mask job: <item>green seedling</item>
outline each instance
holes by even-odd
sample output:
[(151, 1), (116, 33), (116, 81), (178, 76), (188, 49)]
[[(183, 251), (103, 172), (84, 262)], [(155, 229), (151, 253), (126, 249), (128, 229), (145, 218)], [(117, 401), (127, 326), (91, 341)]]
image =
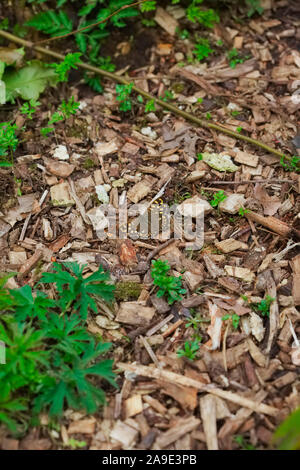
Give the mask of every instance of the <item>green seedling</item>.
[[(0, 124), (0, 167), (7, 167), (12, 166), (13, 162), (13, 153), (16, 149), (18, 145), (19, 141), (15, 131), (19, 130), (16, 124), (12, 124), (11, 122), (4, 122)], [(10, 157), (10, 161), (5, 158), (9, 153)]]
[(228, 314), (222, 317), (222, 321), (231, 320), (232, 325), (235, 330), (237, 330), (239, 326), (240, 318), (240, 316), (234, 313), (232, 315)]
[(120, 84), (116, 84), (116, 94), (117, 92), (116, 100), (120, 102), (119, 107), (120, 110), (125, 112), (128, 111), (132, 109), (132, 101), (130, 97), (132, 90), (133, 84), (124, 85)]
[(242, 435), (236, 435), (238, 436), (234, 436), (234, 441), (239, 445), (242, 450), (255, 450), (255, 447), (252, 445), (247, 443)]
[(153, 284), (159, 287), (159, 289), (157, 293), (157, 297), (161, 297), (166, 296), (168, 303), (172, 304), (176, 301), (180, 301), (182, 298), (181, 294), (185, 294), (187, 290), (182, 288), (182, 277), (169, 276), (168, 274), (170, 267), (167, 263), (159, 259), (152, 262), (151, 276), (153, 279)]
[(237, 64), (243, 63), (245, 60), (249, 58), (249, 56), (243, 57), (240, 55), (239, 51), (235, 48), (231, 49), (233, 50), (228, 51), (227, 55), (228, 61), (229, 59), (229, 64), (231, 68), (235, 68)]
[[(97, 297), (102, 301), (112, 301), (114, 286), (110, 283), (109, 276), (101, 267), (89, 277), (83, 276), (84, 267), (74, 263), (54, 264), (52, 272), (43, 273), (39, 285), (32, 287), (27, 284), (17, 289), (6, 289), (5, 285), (10, 275), (0, 279), (0, 341), (6, 345), (6, 362), (0, 366), (0, 380), (3, 385), (0, 389), (0, 422), (7, 426), (13, 433), (17, 433), (26, 421), (37, 422), (39, 413), (44, 410), (52, 417), (62, 416), (64, 409), (70, 408), (93, 413), (105, 402), (105, 394), (100, 385), (100, 380), (115, 386), (112, 368), (113, 361), (100, 357), (107, 354), (112, 345), (110, 343), (96, 342), (93, 336), (86, 329), (86, 319), (88, 311), (97, 312)], [(45, 285), (52, 285), (51, 298), (46, 295)], [(38, 289), (41, 284), (44, 290)]]
[(21, 106), (20, 111), (22, 114), (27, 115), (27, 116), (31, 121), (32, 119), (32, 115), (36, 113), (37, 109), (41, 104), (40, 102), (33, 99), (32, 99), (28, 101), (30, 102), (26, 102)]
[(227, 196), (225, 195), (223, 190), (221, 190), (216, 193), (215, 193), (213, 198), (210, 202), (211, 206), (214, 207), (218, 207), (221, 202), (227, 198)]
[(190, 341), (186, 341), (183, 348), (178, 350), (177, 352), (177, 356), (180, 357), (185, 357), (191, 360), (194, 360), (198, 351), (200, 348), (197, 340), (196, 340), (189, 342)]
[(245, 209), (242, 207), (241, 206), (238, 212), (241, 217), (245, 216), (247, 214), (251, 212), (247, 209)]
[(194, 50), (192, 51), (198, 61), (200, 61), (207, 57), (215, 51), (210, 47), (209, 41), (206, 39), (202, 38), (200, 39), (199, 39), (195, 45)]
[(261, 313), (262, 317), (263, 316), (269, 317), (270, 313), (270, 306), (271, 304), (275, 299), (268, 295), (267, 295), (265, 299), (263, 299), (260, 303), (256, 304), (253, 305), (254, 310), (255, 310)]

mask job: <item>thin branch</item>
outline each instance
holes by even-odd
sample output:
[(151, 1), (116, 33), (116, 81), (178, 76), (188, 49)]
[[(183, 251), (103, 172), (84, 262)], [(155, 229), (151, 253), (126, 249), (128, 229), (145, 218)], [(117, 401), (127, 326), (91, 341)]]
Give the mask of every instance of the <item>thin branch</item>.
[[(216, 124), (199, 118), (188, 112), (181, 110), (172, 104), (164, 101), (139, 88), (134, 85), (131, 89), (148, 100), (152, 100), (159, 106), (172, 112), (172, 113), (196, 124), (203, 128), (212, 129), (251, 144), (288, 161), (292, 161), (292, 158), (260, 141), (238, 133)], [(0, 36), (28, 48), (33, 49), (38, 52), (55, 58), (63, 61), (66, 57), (50, 49), (44, 48), (39, 46), (35, 46), (32, 42), (25, 40), (5, 31), (0, 30)], [(83, 69), (97, 74), (119, 83), (129, 85), (131, 82), (121, 76), (82, 62), (76, 64)]]
[(122, 11), (129, 8), (134, 7), (146, 2), (147, 0), (141, 0), (134, 3), (122, 6), (122, 7), (115, 11), (107, 17), (104, 19), (73, 31), (69, 33), (62, 35), (49, 38), (33, 43), (35, 46), (64, 38), (73, 35), (80, 33), (83, 31), (88, 30), (94, 27), (104, 23), (108, 21), (108, 20)]

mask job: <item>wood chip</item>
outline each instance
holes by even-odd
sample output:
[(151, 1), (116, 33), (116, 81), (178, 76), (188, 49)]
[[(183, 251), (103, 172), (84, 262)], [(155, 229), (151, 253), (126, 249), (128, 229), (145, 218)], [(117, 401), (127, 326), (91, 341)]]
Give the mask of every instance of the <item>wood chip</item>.
[(236, 250), (248, 250), (248, 248), (249, 248), (247, 244), (231, 238), (219, 242), (215, 242), (216, 247), (224, 253), (229, 253)]
[(71, 422), (71, 423), (68, 428), (68, 434), (81, 434), (79, 433), (86, 434), (94, 434), (95, 430), (96, 422), (95, 418), (88, 418), (90, 419), (85, 419)]
[(263, 404), (259, 404), (254, 401), (231, 392), (212, 387), (209, 385), (204, 385), (192, 379), (186, 377), (166, 370), (134, 364), (117, 363), (117, 365), (121, 370), (133, 372), (140, 375), (153, 378), (159, 380), (168, 381), (185, 386), (188, 386), (196, 388), (201, 391), (209, 393), (220, 397), (221, 398), (251, 409), (256, 412), (274, 416), (278, 413), (277, 409), (271, 406)]
[(218, 450), (217, 428), (216, 407), (215, 396), (208, 394), (200, 398), (200, 412), (206, 440), (207, 450)]
[(124, 404), (125, 414), (126, 419), (130, 417), (134, 416), (142, 412), (143, 410), (143, 406), (142, 402), (141, 395), (137, 394), (125, 400)]
[(119, 310), (115, 321), (119, 322), (138, 326), (139, 325), (144, 325), (149, 324), (155, 314), (155, 309), (152, 307), (148, 307), (144, 305), (140, 302), (121, 302)]
[(201, 421), (193, 416), (185, 419), (179, 419), (173, 427), (164, 433), (158, 436), (153, 447), (154, 451), (155, 450), (163, 449), (168, 446), (181, 437), (197, 428)]

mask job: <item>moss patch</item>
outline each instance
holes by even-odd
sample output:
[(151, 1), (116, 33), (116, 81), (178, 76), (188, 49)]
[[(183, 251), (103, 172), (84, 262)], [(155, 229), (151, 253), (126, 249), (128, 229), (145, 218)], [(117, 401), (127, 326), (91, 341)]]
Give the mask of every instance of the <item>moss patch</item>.
[(116, 284), (115, 297), (117, 301), (124, 301), (137, 300), (142, 290), (142, 286), (139, 284), (135, 282), (120, 282)]

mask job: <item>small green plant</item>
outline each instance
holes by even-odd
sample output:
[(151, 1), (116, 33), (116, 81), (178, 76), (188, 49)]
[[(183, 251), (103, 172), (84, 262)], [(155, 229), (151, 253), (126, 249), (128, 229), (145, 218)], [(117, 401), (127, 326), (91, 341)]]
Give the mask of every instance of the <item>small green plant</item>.
[(208, 40), (204, 38), (200, 38), (195, 45), (194, 50), (192, 51), (198, 61), (200, 61), (207, 57), (214, 52), (212, 48), (211, 48)]
[(157, 297), (162, 297), (165, 295), (169, 304), (172, 304), (176, 301), (180, 301), (182, 297), (181, 294), (186, 294), (186, 289), (182, 288), (182, 276), (176, 277), (167, 275), (170, 269), (168, 263), (159, 259), (155, 261), (152, 261), (151, 276), (153, 279), (153, 284), (159, 287), (159, 289), (157, 293)]
[(258, 13), (260, 15), (265, 11), (261, 5), (260, 0), (246, 0), (246, 4), (247, 4), (249, 8), (248, 13), (247, 12), (248, 17), (252, 17), (255, 13)]
[(21, 106), (20, 111), (22, 114), (27, 115), (27, 116), (31, 121), (32, 119), (32, 115), (36, 113), (37, 109), (41, 104), (40, 102), (33, 99), (32, 99), (28, 101), (30, 102), (26, 102)]
[[(57, 263), (53, 263), (53, 273), (43, 273), (40, 283), (45, 284), (55, 284), (57, 291), (60, 296), (58, 304), (62, 312), (66, 312), (71, 308), (75, 311), (84, 319), (86, 319), (89, 308), (97, 313), (97, 306), (93, 296), (96, 295), (101, 297), (107, 301), (113, 301), (115, 286), (107, 283), (110, 277), (108, 272), (105, 272), (101, 266), (97, 271), (88, 277), (83, 277), (83, 273), (85, 265), (81, 266), (76, 263), (71, 262), (67, 262), (62, 264)], [(69, 271), (64, 270), (63, 267), (67, 268)]]
[(174, 99), (174, 95), (172, 91), (166, 90), (165, 89), (164, 95), (161, 99), (166, 102), (171, 101)]
[(204, 0), (192, 0), (190, 4), (186, 10), (187, 19), (194, 23), (197, 22), (208, 28), (213, 28), (215, 24), (219, 22), (219, 17), (217, 13), (213, 9), (203, 10), (198, 5)]
[(290, 161), (287, 160), (282, 156), (280, 160), (280, 165), (287, 171), (292, 171), (299, 172), (300, 170), (299, 164), (300, 158), (299, 156), (293, 156)]
[(234, 441), (239, 445), (242, 450), (255, 450), (255, 447), (252, 445), (247, 443), (243, 436), (241, 435), (237, 435), (235, 436), (234, 437)]
[(70, 53), (65, 56), (65, 58), (62, 62), (58, 63), (54, 63), (50, 64), (50, 67), (54, 68), (55, 72), (58, 76), (58, 81), (61, 82), (66, 82), (68, 79), (68, 73), (72, 68), (77, 69), (77, 64), (81, 62), (80, 58), (82, 54), (80, 53)]
[(193, 341), (197, 341), (199, 344), (202, 340), (202, 336), (200, 333), (200, 327), (203, 320), (198, 314), (193, 317), (190, 317), (185, 325), (186, 329), (187, 328), (191, 327), (193, 329), (193, 333), (192, 337)]
[(86, 447), (87, 445), (88, 444), (84, 441), (79, 441), (73, 438), (71, 438), (68, 440), (68, 444), (67, 442), (66, 447), (70, 447), (74, 450), (80, 448)]
[(46, 284), (53, 284), (52, 293), (56, 293), (53, 298), (48, 297), (45, 291), (25, 285), (17, 289), (4, 289), (8, 276), (0, 280), (0, 340), (6, 344), (6, 363), (0, 365), (0, 380), (3, 385), (0, 389), (0, 421), (9, 427), (14, 432), (20, 432), (22, 422), (29, 424), (32, 414), (34, 423), (42, 410), (48, 410), (50, 416), (61, 416), (66, 406), (75, 409), (84, 409), (89, 413), (95, 412), (105, 401), (105, 394), (100, 385), (102, 379), (115, 386), (112, 368), (113, 361), (108, 359), (100, 360), (100, 356), (105, 355), (111, 347), (111, 343), (96, 342), (93, 336), (86, 330), (85, 323), (88, 311), (97, 311), (96, 300), (98, 296), (105, 301), (112, 301), (114, 286), (109, 283), (109, 274), (101, 268), (88, 277), (83, 277), (84, 266), (80, 266), (76, 263), (66, 263), (62, 265), (54, 264), (53, 272), (44, 273), (38, 286)]
[(253, 304), (253, 309), (258, 312), (260, 312), (262, 316), (264, 316), (269, 317), (270, 311), (270, 306), (271, 304), (275, 299), (268, 295), (267, 295), (265, 299), (261, 300), (261, 302), (257, 304)]
[[(18, 129), (17, 125), (10, 122), (4, 122), (0, 124), (0, 167), (12, 166), (13, 162), (13, 153), (16, 149), (18, 145), (19, 141), (17, 135), (16, 137), (16, 132)], [(8, 154), (10, 155), (10, 162), (5, 158)]]
[(145, 105), (145, 113), (155, 112), (156, 110), (155, 104), (155, 100), (153, 98), (152, 100), (148, 100)]
[(236, 130), (239, 134), (240, 133), (243, 131), (243, 127), (240, 126), (236, 128)]
[(232, 314), (227, 314), (224, 316), (222, 318), (223, 321), (230, 320), (231, 320), (232, 325), (235, 330), (237, 330), (239, 326), (240, 318), (240, 316), (234, 313)]
[(120, 102), (119, 107), (120, 110), (125, 112), (128, 111), (132, 109), (132, 101), (130, 97), (132, 91), (133, 85), (133, 84), (124, 85), (120, 84), (116, 84), (116, 94), (117, 92), (116, 100)]
[(207, 112), (205, 116), (207, 120), (211, 120), (212, 116), (210, 112)]
[(242, 63), (250, 56), (242, 57), (239, 52), (236, 48), (231, 49), (233, 50), (228, 51), (227, 55), (228, 61), (229, 59), (229, 64), (231, 68), (235, 68), (237, 64)]
[(64, 99), (58, 109), (61, 113), (63, 115), (64, 119), (68, 119), (72, 115), (76, 114), (77, 111), (79, 107), (80, 103), (75, 101), (74, 97), (72, 96), (67, 103)]
[(245, 209), (242, 207), (241, 206), (238, 212), (238, 214), (242, 217), (251, 212), (247, 209)]
[(188, 39), (190, 35), (189, 31), (187, 29), (179, 30), (181, 29), (177, 27), (176, 30), (176, 32), (179, 38), (183, 40), (186, 39)]
[(177, 356), (180, 357), (185, 357), (191, 360), (194, 360), (199, 349), (200, 348), (199, 344), (200, 343), (196, 340), (192, 341), (186, 341), (183, 348), (178, 350), (177, 352)]
[(199, 161), (203, 160), (203, 154), (202, 153), (198, 153), (197, 156), (197, 160)]
[(213, 198), (210, 202), (211, 206), (214, 207), (218, 207), (221, 202), (227, 198), (227, 196), (225, 195), (223, 190), (221, 190), (216, 193), (215, 193)]
[(54, 128), (49, 126), (51, 126), (59, 122), (61, 122), (67, 119), (76, 113), (79, 107), (80, 103), (79, 103), (75, 101), (73, 96), (66, 102), (64, 99), (61, 104), (58, 108), (58, 111), (54, 112), (48, 122), (48, 126), (40, 129), (41, 134), (43, 137), (47, 137), (49, 133), (53, 132)]

